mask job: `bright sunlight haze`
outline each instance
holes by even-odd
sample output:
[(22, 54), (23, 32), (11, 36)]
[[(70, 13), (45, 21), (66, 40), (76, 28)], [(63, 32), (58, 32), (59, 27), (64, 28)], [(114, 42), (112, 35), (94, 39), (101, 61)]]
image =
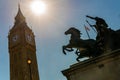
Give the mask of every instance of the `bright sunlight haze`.
[(34, 0), (36, 1), (31, 2), (30, 9), (31, 7), (32, 12), (38, 15), (40, 14), (44, 14), (46, 10), (46, 4), (43, 2), (38, 0)]

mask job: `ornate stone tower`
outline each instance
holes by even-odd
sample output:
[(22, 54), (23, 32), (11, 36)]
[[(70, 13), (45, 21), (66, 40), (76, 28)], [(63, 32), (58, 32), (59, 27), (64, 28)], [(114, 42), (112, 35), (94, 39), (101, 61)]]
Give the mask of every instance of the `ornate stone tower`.
[(20, 8), (19, 6), (18, 12), (15, 18), (15, 22), (13, 28), (9, 31), (8, 38), (9, 48), (10, 64), (10, 80), (39, 80), (39, 76), (37, 62), (36, 55), (36, 51), (35, 38), (34, 34), (31, 29), (27, 26), (25, 19), (25, 18), (22, 13), (20, 9)]

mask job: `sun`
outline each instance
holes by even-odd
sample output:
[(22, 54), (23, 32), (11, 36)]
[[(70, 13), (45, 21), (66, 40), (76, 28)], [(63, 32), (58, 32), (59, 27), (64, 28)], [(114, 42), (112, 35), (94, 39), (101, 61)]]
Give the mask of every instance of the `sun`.
[(30, 7), (32, 11), (32, 12), (38, 15), (40, 14), (44, 14), (46, 11), (46, 5), (43, 1), (35, 0), (32, 2), (31, 3)]

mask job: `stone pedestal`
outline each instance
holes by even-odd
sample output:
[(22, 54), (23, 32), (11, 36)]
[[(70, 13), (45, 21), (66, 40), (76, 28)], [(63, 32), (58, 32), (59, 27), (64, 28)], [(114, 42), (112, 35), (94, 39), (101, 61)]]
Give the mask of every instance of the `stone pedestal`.
[(62, 71), (63, 75), (66, 76), (67, 80), (120, 80), (120, 50), (115, 50), (117, 51), (114, 51), (110, 53), (105, 53), (105, 54), (98, 57), (83, 61), (84, 62), (81, 62), (71, 65), (70, 68)]

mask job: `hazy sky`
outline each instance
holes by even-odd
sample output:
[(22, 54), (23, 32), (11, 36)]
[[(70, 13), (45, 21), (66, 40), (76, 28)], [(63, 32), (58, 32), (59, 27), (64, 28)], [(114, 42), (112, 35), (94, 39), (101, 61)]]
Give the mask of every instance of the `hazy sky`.
[[(70, 65), (77, 63), (75, 59), (76, 55), (71, 53), (66, 56), (62, 53), (62, 46), (68, 44), (69, 38), (71, 36), (67, 36), (63, 33), (72, 26), (73, 26), (79, 29), (83, 33), (82, 37), (83, 39), (88, 38), (85, 32), (84, 28), (84, 24), (89, 25), (84, 21), (87, 19), (84, 15), (98, 16), (104, 18), (108, 24), (110, 28), (115, 29), (115, 30), (120, 28), (120, 0), (41, 0), (46, 3), (47, 7), (47, 12), (44, 14), (40, 15), (36, 15), (32, 12), (31, 11), (29, 7), (32, 0), (20, 0), (22, 1), (16, 0), (0, 0), (0, 76), (0, 80), (10, 80), (9, 77), (10, 79), (9, 73), (10, 75), (9, 68), (9, 61), (8, 44), (8, 40), (7, 36), (8, 36), (9, 29), (13, 27), (14, 23), (14, 17), (16, 16), (18, 9), (18, 2), (20, 2), (23, 15), (26, 17), (26, 21), (27, 23), (33, 31), (35, 35), (37, 50), (36, 54), (37, 54), (38, 65), (40, 78), (42, 80), (66, 80), (66, 78), (62, 75), (61, 71), (65, 69), (69, 68)], [(88, 33), (90, 33), (91, 38), (95, 38), (96, 35), (92, 30)], [(94, 23), (91, 19), (90, 21), (89, 19), (90, 23), (94, 24)]]

